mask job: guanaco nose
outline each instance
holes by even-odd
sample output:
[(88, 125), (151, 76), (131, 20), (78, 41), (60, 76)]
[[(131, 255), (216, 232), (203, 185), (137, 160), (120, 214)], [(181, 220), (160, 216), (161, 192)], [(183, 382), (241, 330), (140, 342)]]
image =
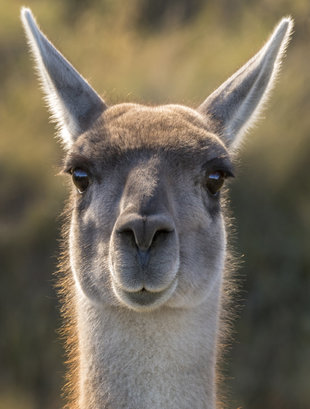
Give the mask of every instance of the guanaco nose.
[(137, 247), (141, 264), (145, 264), (149, 251), (155, 242), (159, 244), (175, 230), (173, 221), (167, 214), (162, 214), (143, 216), (136, 214), (125, 214), (119, 218), (118, 222), (117, 231), (121, 236), (129, 238)]

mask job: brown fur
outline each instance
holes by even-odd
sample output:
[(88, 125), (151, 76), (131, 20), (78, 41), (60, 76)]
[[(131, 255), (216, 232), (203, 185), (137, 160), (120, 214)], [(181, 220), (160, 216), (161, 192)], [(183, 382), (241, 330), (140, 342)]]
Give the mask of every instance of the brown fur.
[(63, 305), (62, 313), (66, 324), (63, 330), (68, 355), (69, 375), (67, 381), (68, 409), (177, 409), (214, 409), (216, 400), (218, 408), (223, 407), (215, 387), (220, 380), (218, 362), (227, 346), (227, 336), (233, 308), (230, 300), (235, 288), (232, 272), (234, 264), (226, 246), (226, 230), (231, 224), (226, 207), (227, 203), (219, 191), (221, 185), (233, 172), (232, 159), (241, 137), (257, 116), (273, 85), (292, 27), (292, 21), (288, 18), (282, 20), (265, 46), (246, 64), (205, 100), (197, 110), (177, 105), (150, 107), (133, 104), (123, 104), (109, 108), (89, 85), (52, 45), (38, 28), (30, 10), (23, 9), (22, 18), (51, 111), (62, 132), (61, 136), (67, 151), (63, 172), (73, 175), (74, 187), (64, 216), (63, 243), (58, 286)]

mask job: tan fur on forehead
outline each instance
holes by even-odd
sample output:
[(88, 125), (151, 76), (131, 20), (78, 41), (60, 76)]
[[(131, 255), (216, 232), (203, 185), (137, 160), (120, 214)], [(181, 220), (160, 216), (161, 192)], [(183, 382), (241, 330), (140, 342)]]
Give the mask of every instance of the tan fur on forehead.
[(149, 107), (136, 104), (120, 104), (107, 109), (89, 131), (78, 139), (75, 146), (80, 153), (95, 156), (98, 151), (104, 149), (108, 151), (111, 149), (121, 152), (136, 149), (155, 149), (172, 150), (173, 152), (184, 151), (195, 154), (200, 154), (212, 148), (214, 155), (228, 155), (225, 147), (222, 141), (215, 135), (209, 131), (209, 127), (208, 120), (192, 109), (179, 105), (167, 105), (155, 107)]

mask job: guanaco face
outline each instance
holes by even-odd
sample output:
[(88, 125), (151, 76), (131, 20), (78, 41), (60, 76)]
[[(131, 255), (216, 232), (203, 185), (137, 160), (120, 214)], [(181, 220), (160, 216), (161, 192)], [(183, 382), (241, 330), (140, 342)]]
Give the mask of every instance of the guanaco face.
[(29, 9), (23, 9), (22, 18), (50, 108), (61, 130), (61, 136), (66, 152), (64, 171), (72, 176), (73, 184), (73, 199), (69, 246), (71, 269), (78, 289), (94, 303), (116, 305), (140, 311), (147, 311), (166, 305), (173, 307), (191, 307), (204, 301), (215, 287), (219, 288), (225, 259), (226, 239), (222, 211), (221, 191), (227, 178), (233, 175), (232, 155), (244, 133), (254, 121), (271, 88), (292, 28), (292, 21), (288, 18), (282, 20), (267, 43), (253, 58), (207, 98), (196, 110), (176, 105), (149, 107), (132, 104), (123, 104), (109, 107), (47, 39), (38, 28)]

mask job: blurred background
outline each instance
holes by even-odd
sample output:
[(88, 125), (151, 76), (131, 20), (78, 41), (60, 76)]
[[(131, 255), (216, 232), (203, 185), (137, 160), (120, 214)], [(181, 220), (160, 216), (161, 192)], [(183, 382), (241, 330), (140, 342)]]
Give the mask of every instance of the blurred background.
[(310, 131), (310, 4), (308, 0), (132, 0), (127, 2), (120, 0), (0, 0), (0, 178), (1, 182), (0, 199), (0, 409), (53, 409), (61, 407), (61, 390), (64, 372), (64, 352), (56, 330), (61, 325), (53, 275), (56, 270), (61, 211), (67, 194), (64, 180), (56, 175), (63, 153), (53, 137), (53, 126), (49, 124), (19, 19), (20, 5), (31, 7), (45, 33), (106, 100), (110, 104), (125, 101), (152, 103), (183, 103), (195, 107), (259, 49), (281, 17), (290, 14), (295, 20), (295, 32), (283, 65), (281, 76), (259, 126), (250, 133), (242, 151), (236, 179), (231, 186), (231, 206), (235, 219), (234, 247), (243, 264), (235, 275), (240, 280), (239, 313), (234, 323), (235, 335), (225, 363), (226, 382), (225, 389), (229, 391), (228, 408), (267, 409), (310, 409), (310, 180), (309, 175)]

